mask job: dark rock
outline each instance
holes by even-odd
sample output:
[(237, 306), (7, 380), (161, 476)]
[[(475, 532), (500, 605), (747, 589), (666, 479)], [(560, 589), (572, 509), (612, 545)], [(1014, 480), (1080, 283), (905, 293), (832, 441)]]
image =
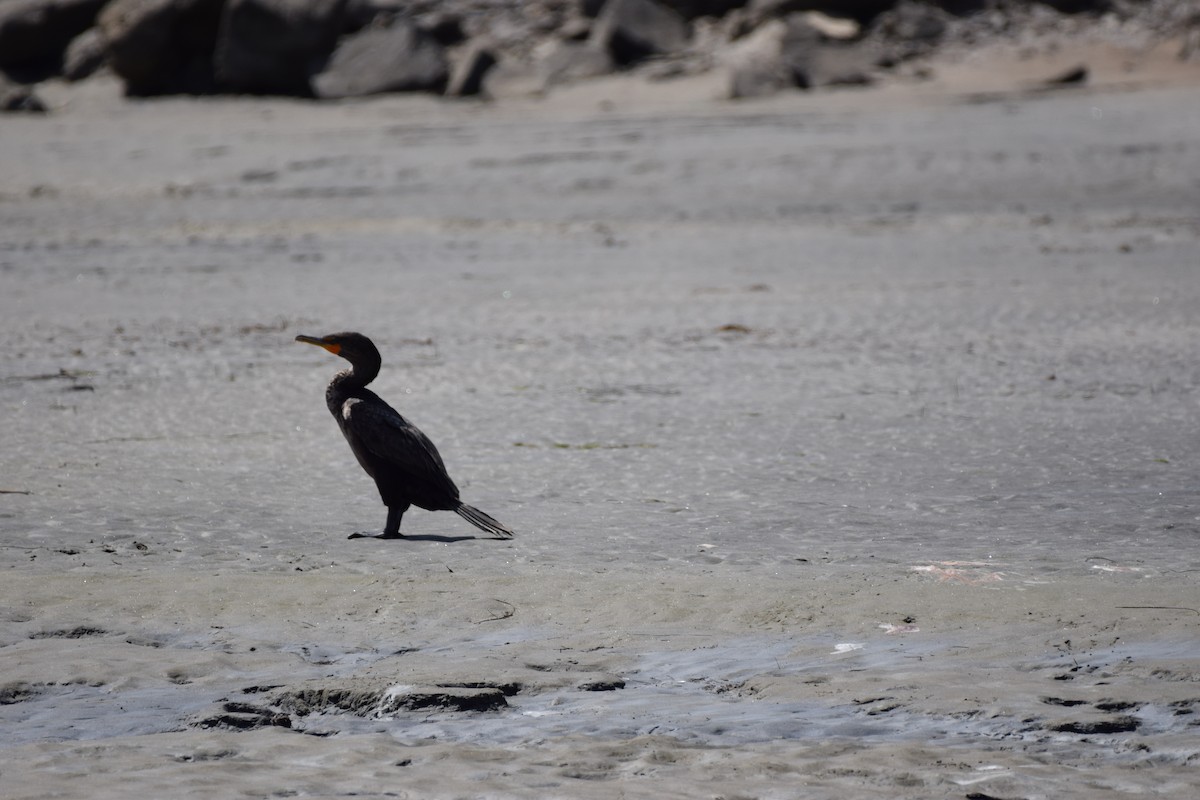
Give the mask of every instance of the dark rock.
[(399, 91), (423, 91), (442, 92), (447, 83), (449, 72), (448, 62), (444, 48), (411, 21), (398, 19), (382, 25), (373, 25), (344, 39), (333, 53), (325, 70), (314, 77), (312, 83), (315, 94), (322, 98), (339, 98)]
[(275, 698), (278, 706), (301, 716), (333, 710), (364, 716), (374, 716), (405, 711), (432, 709), (461, 712), (466, 711), (492, 711), (508, 706), (501, 688), (491, 687), (470, 688), (397, 686), (385, 688), (369, 686), (358, 688), (336, 687), (332, 688), (318, 687), (287, 691)]
[(804, 20), (802, 15), (791, 15), (785, 21), (786, 29), (781, 42), (781, 58), (795, 85), (801, 88), (816, 88), (841, 85), (863, 85), (871, 82), (870, 71), (873, 60), (868, 50), (855, 44), (831, 40), (823, 36), (819, 30)]
[(89, 77), (100, 69), (106, 63), (106, 42), (98, 28), (90, 28), (71, 41), (66, 50), (63, 59), (62, 76), (69, 81), (78, 81)]
[(947, 25), (944, 12), (925, 4), (904, 0), (889, 11), (881, 15), (875, 26), (891, 39), (909, 42), (934, 43), (941, 39), (945, 33)]
[(1071, 721), (1048, 724), (1048, 729), (1052, 731), (1088, 735), (1121, 733), (1136, 731), (1140, 726), (1140, 721), (1135, 717), (1127, 715), (1121, 715), (1098, 720), (1080, 721)]
[(897, 0), (751, 0), (746, 5), (748, 16), (757, 24), (772, 18), (781, 18), (795, 12), (812, 11), (819, 11), (834, 17), (850, 18), (860, 22), (868, 22), (894, 5)]
[(244, 694), (255, 694), (268, 692), (277, 689), (282, 688), (282, 684), (267, 684), (263, 685), (255, 685), (246, 687), (241, 690)]
[(894, 8), (879, 15), (872, 24), (870, 33), (880, 44), (884, 51), (878, 61), (889, 66), (929, 54), (941, 44), (949, 29), (950, 14), (941, 8), (908, 0), (901, 0)]
[(676, 12), (652, 0), (608, 0), (597, 17), (589, 38), (590, 43), (609, 54), (616, 64), (625, 65), (639, 61), (649, 56), (680, 51), (686, 47), (690, 35), (688, 23)]
[(486, 712), (508, 707), (503, 692), (496, 688), (446, 688), (437, 690), (411, 689), (402, 692), (388, 691), (381, 700), (379, 708), (380, 713), (393, 713), (399, 711), (410, 711), (428, 709), (437, 709), (458, 712)]
[(1089, 13), (1102, 13), (1108, 10), (1112, 5), (1111, 0), (1039, 0), (1045, 5), (1049, 6), (1062, 13), (1066, 14)]
[[(41, 693), (39, 688), (25, 682), (15, 682), (0, 686), (0, 705), (10, 705), (31, 699)], [(3, 96), (5, 84), (0, 80), (0, 96)]]
[(224, 714), (212, 715), (193, 722), (191, 726), (203, 729), (212, 729), (217, 728), (237, 730), (248, 730), (259, 726), (257, 720), (246, 717)]
[(672, 0), (668, 4), (686, 18), (691, 19), (699, 17), (721, 17), (733, 10), (742, 7), (746, 4), (746, 0)]
[(272, 93), (305, 96), (312, 94), (311, 80), (333, 50), (344, 23), (345, 0), (229, 0), (221, 17), (220, 31), (214, 58), (215, 73), (220, 84), (225, 88), (252, 93)]
[(71, 40), (92, 26), (106, 0), (0, 0), (0, 67), (8, 68), (33, 62), (47, 62), (57, 65)]
[(108, 632), (104, 629), (98, 627), (86, 625), (81, 625), (73, 628), (42, 631), (30, 634), (29, 639), (46, 639), (53, 638), (76, 639), (97, 636), (105, 636)]
[(378, 17), (390, 17), (399, 15), (404, 13), (406, 3), (402, 0), (346, 0), (342, 17), (342, 33), (353, 33), (369, 25)]
[(1108, 699), (1095, 702), (1094, 707), (1098, 710), (1108, 712), (1137, 710), (1142, 704), (1132, 701), (1123, 701)]
[(513, 696), (521, 692), (524, 687), (519, 681), (506, 681), (502, 682), (484, 681), (467, 681), (465, 682), (443, 683), (436, 684), (440, 688), (488, 689), (496, 689), (503, 693), (506, 697)]
[(459, 56), (451, 73), (445, 92), (449, 96), (462, 97), (482, 94), (484, 79), (487, 73), (498, 61), (490, 43), (477, 41), (470, 43)]
[(149, 95), (176, 92), (200, 93), (213, 90), (212, 58), (223, 0), (113, 0), (100, 13), (97, 23), (107, 44), (108, 61), (114, 72), (124, 81), (126, 93), (132, 95)]
[(1078, 85), (1086, 83), (1089, 75), (1089, 71), (1087, 65), (1079, 65), (1053, 76), (1044, 81), (1044, 86), (1048, 88), (1055, 88), (1067, 86)]
[(864, 43), (830, 39), (806, 21), (801, 14), (792, 14), (784, 20), (773, 20), (738, 42), (732, 47), (729, 93), (731, 99), (766, 96), (785, 88), (796, 87), (807, 89), (841, 85), (859, 85), (872, 82), (870, 71), (874, 63), (874, 56)]
[(941, 8), (950, 14), (961, 17), (977, 13), (985, 10), (988, 6), (989, 0), (937, 0), (936, 4)]
[(764, 68), (764, 64), (739, 64), (731, 71), (727, 95), (728, 99), (745, 99), (766, 97), (777, 93), (789, 85), (785, 77), (780, 73), (768, 68)]
[(686, 19), (691, 20), (701, 17), (721, 17), (734, 9), (746, 6), (746, 0), (657, 0), (663, 5), (671, 9)]
[(373, 688), (357, 689), (337, 687), (331, 688), (315, 687), (285, 691), (275, 698), (274, 704), (300, 716), (327, 711), (331, 709), (367, 716), (379, 708), (381, 692)]
[(624, 689), (626, 684), (624, 680), (619, 678), (614, 677), (588, 681), (580, 684), (578, 688), (583, 691), (597, 692), (612, 691)]
[(222, 708), (222, 713), (206, 716), (193, 723), (192, 727), (211, 729), (252, 730), (265, 727), (275, 727), (292, 728), (292, 721), (289, 715), (249, 704), (236, 702), (226, 702)]
[[(746, 0), (659, 0), (660, 4), (674, 11), (686, 19), (694, 19), (701, 16), (720, 17), (732, 10), (746, 5)], [(582, 13), (589, 17), (596, 17), (602, 12), (607, 0), (580, 0), (579, 6)]]
[(462, 20), (457, 14), (444, 10), (438, 10), (421, 16), (416, 20), (419, 26), (441, 45), (448, 47), (462, 43), (467, 38), (462, 26)]

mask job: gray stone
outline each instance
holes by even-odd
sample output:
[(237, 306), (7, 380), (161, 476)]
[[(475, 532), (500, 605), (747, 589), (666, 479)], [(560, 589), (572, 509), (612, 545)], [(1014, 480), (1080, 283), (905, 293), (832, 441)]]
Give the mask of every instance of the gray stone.
[(467, 46), (458, 57), (450, 76), (445, 93), (449, 96), (459, 97), (479, 95), (483, 92), (484, 79), (487, 73), (498, 62), (494, 50), (490, 43), (475, 40)]
[(600, 11), (592, 28), (589, 41), (594, 46), (608, 53), (615, 63), (622, 65), (630, 64), (650, 56), (680, 51), (687, 46), (690, 34), (688, 23), (676, 12), (652, 0), (608, 0)]
[[(701, 16), (718, 17), (722, 16), (734, 9), (746, 5), (747, 0), (659, 0), (660, 4), (674, 11), (683, 17), (690, 20)], [(587, 17), (595, 17), (599, 15), (605, 4), (605, 0), (579, 0), (579, 11)]]
[(913, 2), (900, 2), (891, 10), (880, 16), (878, 26), (890, 37), (901, 41), (930, 43), (940, 40), (946, 30), (946, 13), (926, 5)]
[(544, 83), (533, 66), (522, 62), (501, 59), (494, 67), (486, 72), (483, 79), (482, 93), (491, 99), (499, 100), (537, 96), (544, 92)]
[(781, 41), (781, 58), (795, 85), (801, 88), (817, 88), (841, 85), (862, 85), (872, 82), (870, 72), (873, 62), (873, 56), (867, 48), (851, 43), (828, 39), (805, 19), (803, 14), (794, 14), (785, 19), (786, 31)]
[(563, 40), (580, 41), (586, 40), (590, 34), (593, 21), (583, 16), (571, 16), (565, 20), (561, 26), (556, 30), (556, 35)]
[(732, 99), (766, 96), (786, 88), (816, 88), (841, 85), (858, 85), (870, 82), (874, 56), (865, 45), (828, 39), (816, 28), (807, 23), (801, 14), (794, 14), (783, 20), (774, 20), (765, 24), (730, 47), (725, 58), (729, 71), (728, 97)]
[(71, 41), (66, 50), (63, 59), (62, 76), (69, 81), (83, 80), (96, 72), (105, 64), (107, 45), (102, 34), (98, 28), (90, 28)]
[[(0, 112), (46, 113), (47, 108), (31, 87), (10, 82), (0, 74)], [(4, 700), (4, 693), (0, 690), (0, 703), (15, 701)]]
[(726, 64), (728, 76), (727, 98), (734, 99), (765, 97), (794, 85), (791, 73), (781, 57), (783, 39), (787, 32), (787, 26), (781, 21), (775, 20), (761, 26), (748, 35), (738, 40), (722, 54), (722, 61)]
[(614, 68), (613, 61), (606, 52), (586, 42), (560, 41), (552, 44), (537, 64), (537, 71), (543, 89), (556, 85), (599, 76), (611, 73)]
[(746, 99), (770, 96), (791, 86), (785, 74), (764, 64), (740, 64), (731, 68), (725, 95), (730, 99)]
[(315, 95), (322, 98), (336, 98), (368, 95), (387, 92), (414, 91), (442, 92), (448, 81), (449, 67), (444, 47), (409, 20), (396, 19), (384, 24), (375, 24), (344, 39), (333, 53), (325, 70), (312, 78)]
[(896, 0), (749, 0), (745, 7), (749, 15), (754, 21), (756, 25), (774, 18), (783, 18), (795, 12), (820, 11), (831, 16), (862, 21), (871, 19), (895, 5)]

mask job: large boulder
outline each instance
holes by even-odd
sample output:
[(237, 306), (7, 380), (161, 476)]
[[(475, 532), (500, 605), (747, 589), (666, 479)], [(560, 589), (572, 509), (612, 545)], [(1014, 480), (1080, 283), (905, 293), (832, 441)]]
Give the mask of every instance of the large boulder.
[(178, 92), (198, 93), (211, 91), (213, 87), (212, 57), (223, 0), (113, 0), (100, 12), (98, 26), (107, 45), (108, 61), (114, 72), (124, 81), (126, 93), (132, 95), (149, 95)]
[(786, 30), (781, 42), (781, 57), (795, 86), (806, 89), (843, 85), (859, 85), (871, 82), (870, 71), (873, 65), (873, 56), (864, 46), (828, 37), (803, 14), (791, 14), (784, 21)]
[(747, 0), (663, 0), (664, 4), (673, 9), (689, 20), (701, 17), (711, 17), (716, 18), (721, 17), (734, 9), (744, 7)]
[(343, 15), (343, 32), (353, 32), (364, 28), (381, 15), (395, 15), (404, 13), (405, 7), (409, 4), (409, 0), (346, 0)]
[(721, 54), (721, 59), (726, 67), (728, 78), (727, 96), (731, 99), (751, 98), (768, 96), (795, 85), (790, 72), (782, 57), (782, 43), (788, 28), (781, 20), (773, 20), (759, 26), (751, 33), (739, 39)]
[(449, 63), (444, 49), (432, 36), (407, 19), (392, 19), (374, 24), (343, 39), (334, 52), (325, 69), (314, 77), (312, 83), (316, 96), (323, 98), (337, 98), (406, 91), (427, 91), (441, 93), (446, 86), (449, 75)]
[(732, 98), (758, 97), (768, 95), (786, 88), (816, 88), (840, 85), (864, 84), (871, 81), (870, 71), (874, 64), (873, 54), (860, 42), (842, 40), (830, 37), (808, 21), (803, 14), (793, 14), (784, 19), (771, 21), (760, 26), (751, 34), (736, 42), (723, 54), (729, 77), (728, 96)]
[(483, 40), (475, 40), (468, 44), (459, 55), (453, 66), (445, 92), (447, 96), (462, 97), (479, 95), (483, 93), (483, 84), (485, 76), (498, 62), (494, 47), (490, 42)]
[(897, 0), (750, 0), (746, 5), (747, 12), (756, 24), (773, 18), (783, 18), (795, 12), (818, 11), (837, 18), (852, 18), (860, 22), (866, 22), (893, 6)]
[(936, 43), (945, 33), (947, 26), (947, 14), (931, 6), (906, 0), (901, 0), (894, 8), (883, 14), (876, 20), (875, 28), (883, 32), (889, 40), (916, 43)]
[(0, 0), (0, 69), (59, 62), (70, 41), (93, 25), (96, 17), (106, 0)]
[(629, 65), (650, 56), (677, 52), (686, 48), (690, 35), (689, 25), (680, 14), (654, 0), (608, 0), (600, 11), (592, 28), (589, 40), (592, 46), (607, 52), (614, 62), (620, 65)]
[(18, 112), (31, 113), (45, 113), (47, 108), (31, 87), (11, 82), (0, 73), (0, 113)]
[(343, 28), (346, 0), (228, 0), (221, 18), (214, 60), (216, 78), (223, 88), (252, 93), (308, 96), (312, 94), (311, 79), (329, 57)]
[(69, 81), (83, 80), (96, 72), (105, 64), (107, 57), (106, 51), (107, 45), (99, 28), (91, 28), (73, 39), (66, 49), (62, 62), (62, 76)]
[(1089, 13), (1098, 14), (1109, 10), (1112, 5), (1111, 0), (1039, 0), (1043, 3), (1064, 14)]
[[(678, 13), (686, 19), (693, 19), (704, 16), (715, 17), (720, 17), (732, 10), (746, 5), (747, 0), (658, 0), (662, 5)], [(579, 0), (579, 12), (588, 17), (595, 17), (599, 15), (607, 0)]]

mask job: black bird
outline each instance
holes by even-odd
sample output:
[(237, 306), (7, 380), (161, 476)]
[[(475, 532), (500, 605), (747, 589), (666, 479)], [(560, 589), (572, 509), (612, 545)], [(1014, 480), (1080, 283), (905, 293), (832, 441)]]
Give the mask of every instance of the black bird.
[(389, 510), (383, 534), (352, 534), (349, 538), (404, 538), (399, 529), (403, 514), (412, 505), (431, 511), (445, 510), (454, 511), (477, 527), (502, 539), (512, 538), (514, 532), (487, 514), (460, 501), (458, 489), (449, 476), (436, 448), (426, 435), (366, 387), (379, 373), (381, 362), (379, 351), (369, 338), (357, 332), (342, 332), (321, 337), (297, 336), (296, 341), (318, 346), (349, 361), (352, 368), (340, 372), (331, 380), (326, 391), (326, 402), (361, 466), (375, 481), (382, 500)]

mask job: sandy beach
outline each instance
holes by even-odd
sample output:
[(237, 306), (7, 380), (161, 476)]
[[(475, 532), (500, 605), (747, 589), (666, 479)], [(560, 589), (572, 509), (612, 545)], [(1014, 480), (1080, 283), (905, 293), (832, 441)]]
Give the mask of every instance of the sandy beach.
[[(932, 83), (720, 103), (705, 80), (658, 85), (606, 79), (545, 97), (488, 105), (399, 96), (337, 103), (231, 98), (122, 100), (114, 82), (43, 88), (53, 114), (0, 120), (0, 308), (7, 344), (0, 356), (0, 780), (5, 798), (86, 797), (1042, 798), (1191, 797), (1200, 789), (1200, 362), (1200, 82), (1168, 65), (1131, 72), (1095, 59), (1091, 84), (1044, 92), (1034, 81), (1062, 64), (1004, 72), (967, 60)], [(371, 335), (385, 360), (374, 388), (434, 439), (465, 498), (516, 530), (513, 541), (483, 539), (454, 514), (409, 511), (403, 541), (346, 540), (349, 532), (382, 527), (386, 511), (323, 406), (324, 385), (342, 363), (293, 337), (350, 329)]]

